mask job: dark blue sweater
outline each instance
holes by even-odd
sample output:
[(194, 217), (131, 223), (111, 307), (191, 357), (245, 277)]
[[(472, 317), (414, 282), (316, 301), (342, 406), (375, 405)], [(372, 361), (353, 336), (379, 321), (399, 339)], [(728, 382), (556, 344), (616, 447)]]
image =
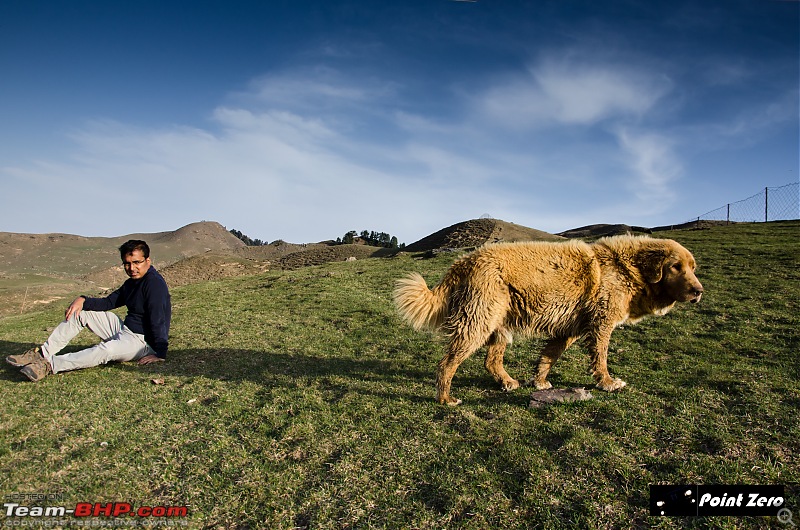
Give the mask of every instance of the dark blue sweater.
[(123, 324), (135, 333), (144, 335), (146, 341), (158, 357), (166, 359), (168, 347), (168, 339), (171, 317), (171, 304), (169, 292), (165, 280), (152, 265), (146, 274), (138, 280), (130, 279), (126, 280), (120, 288), (103, 298), (95, 298), (85, 297), (83, 309), (93, 311), (107, 311), (126, 305), (128, 312)]

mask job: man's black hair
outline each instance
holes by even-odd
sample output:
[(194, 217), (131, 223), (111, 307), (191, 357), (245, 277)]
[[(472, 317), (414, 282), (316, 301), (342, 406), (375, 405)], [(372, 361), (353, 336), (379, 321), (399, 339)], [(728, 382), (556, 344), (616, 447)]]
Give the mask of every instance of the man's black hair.
[(129, 240), (119, 247), (120, 257), (124, 260), (125, 256), (131, 254), (137, 250), (141, 251), (145, 259), (149, 258), (150, 254), (150, 249), (146, 242), (141, 240)]

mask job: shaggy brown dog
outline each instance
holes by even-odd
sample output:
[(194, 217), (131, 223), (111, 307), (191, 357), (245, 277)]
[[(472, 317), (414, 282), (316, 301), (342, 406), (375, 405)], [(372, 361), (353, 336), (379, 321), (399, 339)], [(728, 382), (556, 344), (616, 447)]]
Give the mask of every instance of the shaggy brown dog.
[(458, 405), (461, 401), (450, 396), (451, 381), (459, 365), (480, 347), (489, 346), (484, 366), (506, 392), (518, 388), (520, 383), (508, 375), (503, 366), (504, 351), (512, 340), (512, 331), (551, 338), (543, 349), (536, 374), (530, 382), (538, 389), (551, 388), (546, 376), (559, 356), (577, 339), (584, 338), (591, 355), (590, 369), (600, 389), (613, 392), (627, 383), (610, 375), (607, 368), (607, 353), (612, 330), (625, 322), (635, 322), (648, 315), (663, 315), (678, 302), (699, 302), (704, 289), (695, 275), (695, 260), (689, 251), (673, 240), (630, 236), (602, 238), (592, 245), (576, 240), (561, 243), (539, 242), (503, 243), (485, 246), (454, 263), (438, 286), (430, 290), (421, 275), (415, 273), (397, 282), (394, 297), (399, 313), (416, 329), (428, 328), (443, 330), (450, 338), (446, 354), (439, 364), (437, 374), (437, 398), (440, 403)]

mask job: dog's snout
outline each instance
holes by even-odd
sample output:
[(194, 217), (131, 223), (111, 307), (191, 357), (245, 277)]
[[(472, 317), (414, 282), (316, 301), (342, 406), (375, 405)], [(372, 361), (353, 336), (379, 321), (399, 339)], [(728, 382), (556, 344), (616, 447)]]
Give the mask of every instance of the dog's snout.
[(699, 302), (702, 296), (704, 289), (702, 285), (698, 283), (691, 288), (691, 293), (694, 297), (690, 300), (693, 303)]

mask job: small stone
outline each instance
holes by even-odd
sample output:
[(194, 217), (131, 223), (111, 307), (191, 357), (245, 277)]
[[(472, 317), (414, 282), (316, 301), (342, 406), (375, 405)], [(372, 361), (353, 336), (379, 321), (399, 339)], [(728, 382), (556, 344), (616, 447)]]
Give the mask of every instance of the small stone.
[(534, 392), (531, 397), (529, 408), (539, 408), (543, 406), (561, 402), (567, 402), (588, 400), (593, 398), (592, 394), (587, 390), (583, 388), (574, 388), (570, 389), (548, 389)]

